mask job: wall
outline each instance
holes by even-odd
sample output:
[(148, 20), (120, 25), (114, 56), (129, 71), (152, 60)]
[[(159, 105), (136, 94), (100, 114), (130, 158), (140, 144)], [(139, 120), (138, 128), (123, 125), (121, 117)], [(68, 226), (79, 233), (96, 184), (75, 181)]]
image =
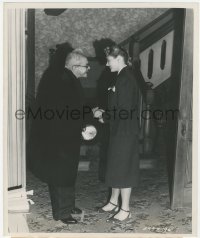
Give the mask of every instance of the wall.
[(54, 48), (56, 44), (62, 43), (67, 41), (71, 43), (74, 48), (82, 48), (88, 56), (94, 56), (93, 41), (105, 37), (110, 38), (119, 43), (127, 38), (163, 13), (168, 9), (143, 8), (139, 9), (134, 8), (130, 9), (105, 9), (67, 9), (65, 12), (58, 16), (49, 16), (44, 13), (43, 9), (36, 9), (35, 14), (35, 63), (36, 89), (42, 74), (48, 65), (49, 53), (49, 48)]

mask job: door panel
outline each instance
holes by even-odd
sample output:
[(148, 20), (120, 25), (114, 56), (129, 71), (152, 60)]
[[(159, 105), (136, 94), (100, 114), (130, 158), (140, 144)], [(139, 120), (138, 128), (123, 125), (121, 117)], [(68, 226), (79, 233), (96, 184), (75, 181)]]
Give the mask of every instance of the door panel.
[[(172, 56), (173, 50), (173, 46), (174, 32), (173, 30), (167, 34), (163, 37), (150, 46), (142, 52), (140, 53), (141, 71), (145, 81), (153, 83), (153, 87), (151, 88), (155, 88), (166, 80), (171, 76)], [(149, 67), (149, 55), (152, 50), (153, 54), (153, 71), (150, 79), (148, 76)], [(163, 46), (165, 43), (165, 50), (162, 50)], [(161, 65), (162, 61), (164, 62), (162, 68)], [(163, 53), (162, 55), (162, 51), (164, 51)], [(161, 56), (164, 55), (164, 57)]]

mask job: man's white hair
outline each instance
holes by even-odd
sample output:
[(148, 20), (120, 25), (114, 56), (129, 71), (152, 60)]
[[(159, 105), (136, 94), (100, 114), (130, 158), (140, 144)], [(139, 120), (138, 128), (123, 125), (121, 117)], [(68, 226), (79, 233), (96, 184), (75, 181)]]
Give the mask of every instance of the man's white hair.
[(74, 50), (70, 53), (68, 55), (65, 62), (65, 66), (69, 69), (72, 70), (72, 67), (75, 65), (80, 65), (81, 63), (81, 59), (86, 58), (86, 57), (81, 49), (76, 49)]

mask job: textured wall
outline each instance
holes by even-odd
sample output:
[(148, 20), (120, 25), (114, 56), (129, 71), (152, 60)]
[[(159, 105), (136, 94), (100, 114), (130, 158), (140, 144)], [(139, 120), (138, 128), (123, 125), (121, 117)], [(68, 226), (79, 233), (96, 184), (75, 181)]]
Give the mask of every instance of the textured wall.
[(67, 41), (71, 43), (74, 48), (82, 48), (88, 56), (94, 56), (93, 41), (105, 37), (111, 38), (118, 43), (124, 40), (163, 13), (169, 9), (142, 8), (138, 9), (134, 8), (128, 9), (105, 9), (68, 9), (59, 16), (49, 16), (44, 13), (43, 9), (36, 9), (35, 38), (36, 84), (36, 88), (43, 72), (48, 65), (48, 52), (49, 48), (53, 47), (57, 44)]

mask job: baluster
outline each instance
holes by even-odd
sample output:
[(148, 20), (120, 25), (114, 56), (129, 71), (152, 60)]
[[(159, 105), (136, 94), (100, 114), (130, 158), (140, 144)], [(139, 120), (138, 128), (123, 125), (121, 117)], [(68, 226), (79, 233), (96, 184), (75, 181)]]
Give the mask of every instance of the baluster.
[(148, 81), (147, 85), (146, 98), (146, 107), (144, 111), (144, 128), (143, 139), (143, 154), (146, 155), (150, 155), (152, 151), (152, 148), (153, 140), (151, 136), (152, 118), (152, 110), (151, 112), (153, 102), (154, 100), (154, 93), (151, 87), (153, 86), (151, 82), (150, 84)]
[(136, 79), (141, 90), (143, 99), (145, 103), (141, 111), (140, 119), (142, 116), (142, 112), (143, 114), (143, 126), (142, 131), (143, 135), (142, 158), (143, 160), (140, 161), (140, 167), (143, 168), (150, 168), (154, 166), (154, 161), (149, 160), (151, 156), (149, 157), (150, 156), (152, 152), (153, 138), (151, 137), (152, 121), (150, 117), (151, 115), (152, 117), (150, 110), (151, 110), (154, 99), (154, 92), (152, 88), (153, 84), (149, 82), (147, 84), (145, 81), (142, 75), (140, 68), (140, 60), (139, 56), (140, 52), (140, 45), (138, 40), (133, 38), (132, 37), (132, 41), (130, 45), (130, 52), (132, 52), (132, 59), (133, 65), (136, 75)]

